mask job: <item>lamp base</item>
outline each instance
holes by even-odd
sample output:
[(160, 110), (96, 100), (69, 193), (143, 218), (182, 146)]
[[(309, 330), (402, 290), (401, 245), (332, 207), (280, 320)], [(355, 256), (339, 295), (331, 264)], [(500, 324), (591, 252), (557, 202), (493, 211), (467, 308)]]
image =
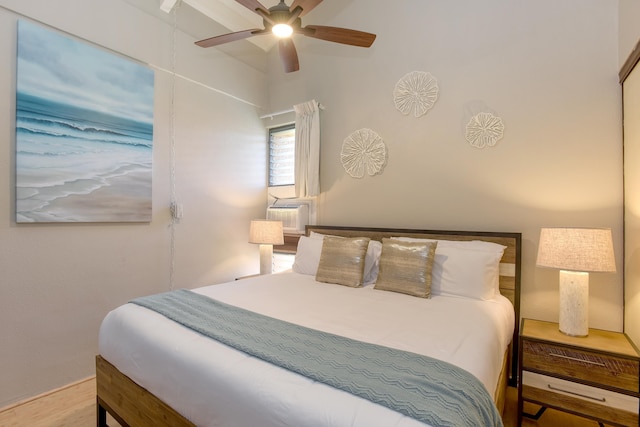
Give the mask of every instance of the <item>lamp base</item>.
[(560, 277), (559, 286), (560, 296), (559, 319), (559, 330), (564, 334), (575, 337), (587, 337), (589, 332), (588, 323), (588, 319), (589, 273), (560, 270)]
[(260, 275), (268, 274), (272, 274), (273, 256), (273, 245), (269, 244), (260, 244)]

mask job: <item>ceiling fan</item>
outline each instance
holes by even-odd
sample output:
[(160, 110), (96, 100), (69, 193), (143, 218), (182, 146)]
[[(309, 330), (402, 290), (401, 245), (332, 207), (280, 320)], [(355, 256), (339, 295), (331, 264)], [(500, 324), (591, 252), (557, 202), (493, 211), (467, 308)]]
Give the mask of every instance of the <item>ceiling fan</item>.
[(370, 47), (376, 38), (375, 34), (355, 30), (326, 26), (309, 25), (302, 28), (301, 18), (315, 8), (323, 0), (294, 0), (291, 6), (287, 6), (283, 0), (277, 5), (267, 9), (257, 0), (235, 0), (239, 3), (263, 18), (264, 29), (251, 29), (213, 37), (196, 42), (197, 45), (206, 48), (259, 35), (274, 34), (279, 38), (279, 53), (286, 73), (299, 71), (299, 63), (296, 49), (291, 38), (291, 34), (301, 34), (305, 36), (360, 47)]

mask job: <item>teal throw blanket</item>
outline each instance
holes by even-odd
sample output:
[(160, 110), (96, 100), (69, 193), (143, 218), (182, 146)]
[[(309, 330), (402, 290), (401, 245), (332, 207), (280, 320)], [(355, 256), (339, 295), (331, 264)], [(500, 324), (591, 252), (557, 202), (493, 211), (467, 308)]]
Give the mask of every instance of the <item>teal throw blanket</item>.
[(157, 312), (176, 322), (215, 340), (255, 357), (381, 405), (434, 427), (449, 426), (502, 426), (502, 421), (493, 401), (480, 381), (467, 371), (445, 362), (417, 354), (363, 342), (293, 324), (236, 307), (187, 290), (179, 290), (136, 299), (131, 302)]

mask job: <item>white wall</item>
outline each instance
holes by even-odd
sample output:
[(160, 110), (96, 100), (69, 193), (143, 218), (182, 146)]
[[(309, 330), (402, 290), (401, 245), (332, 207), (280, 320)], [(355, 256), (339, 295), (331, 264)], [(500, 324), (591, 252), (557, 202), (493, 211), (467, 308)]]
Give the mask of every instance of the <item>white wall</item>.
[(633, 0), (618, 0), (619, 6), (619, 66), (621, 67), (629, 56), (640, 40), (640, 26), (638, 21), (640, 21), (640, 2)]
[[(249, 219), (264, 216), (266, 171), (265, 131), (258, 117), (266, 103), (265, 74), (214, 50), (204, 50), (193, 46), (194, 39), (179, 31), (176, 36), (176, 72), (195, 81), (172, 77), (168, 72), (155, 70), (155, 112), (153, 162), (153, 222), (146, 224), (54, 224), (18, 225), (14, 222), (15, 148), (15, 67), (17, 19), (29, 18), (164, 70), (172, 69), (172, 27), (121, 0), (31, 0), (0, 0), (0, 167), (0, 407), (93, 375), (99, 324), (108, 311), (134, 297), (168, 290), (173, 269), (173, 287), (191, 287), (231, 280), (239, 275), (258, 272), (259, 262), (257, 248), (247, 243)], [(171, 195), (172, 123), (175, 119), (175, 194), (184, 207), (184, 217), (174, 228), (175, 262), (172, 270), (171, 221), (168, 208)], [(175, 99), (170, 95), (175, 84)]]
[[(327, 14), (321, 5), (303, 19), (303, 24), (319, 23), (368, 31), (379, 35), (372, 48), (362, 49), (297, 37), (301, 72), (290, 74), (276, 71), (279, 59), (274, 51), (269, 57), (274, 71), (269, 74), (270, 102), (274, 112), (314, 97), (327, 108), (322, 114), (321, 159), (321, 192), (318, 213), (321, 224), (508, 231), (523, 232), (523, 267), (522, 316), (558, 321), (558, 271), (536, 268), (535, 261), (540, 227), (552, 226), (612, 227), (618, 267), (618, 274), (591, 274), (590, 320), (593, 327), (622, 330), (622, 162), (620, 89), (618, 83), (618, 3), (593, 0), (545, 0), (532, 2), (507, 0), (407, 1), (390, 6), (387, 0), (355, 0), (344, 3), (338, 13)], [(342, 143), (351, 132), (366, 127), (378, 131), (388, 146), (388, 163), (382, 175), (355, 179), (346, 174), (339, 159)], [(404, 116), (394, 108), (392, 94), (395, 83), (405, 74), (413, 70), (428, 71), (438, 78), (440, 93), (434, 108), (423, 117)], [(480, 106), (501, 117), (506, 127), (504, 137), (495, 147), (479, 150), (468, 145), (463, 134), (469, 111), (478, 112)]]

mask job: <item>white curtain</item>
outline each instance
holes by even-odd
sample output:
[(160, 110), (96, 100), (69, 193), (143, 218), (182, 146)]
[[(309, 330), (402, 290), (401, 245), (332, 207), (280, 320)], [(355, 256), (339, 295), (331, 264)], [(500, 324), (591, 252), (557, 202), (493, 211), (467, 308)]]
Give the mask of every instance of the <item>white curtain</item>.
[(295, 191), (296, 197), (313, 197), (319, 195), (320, 190), (319, 175), (320, 151), (320, 122), (319, 115), (320, 107), (317, 101), (313, 100), (301, 104), (295, 105), (294, 109), (296, 117), (295, 124)]

